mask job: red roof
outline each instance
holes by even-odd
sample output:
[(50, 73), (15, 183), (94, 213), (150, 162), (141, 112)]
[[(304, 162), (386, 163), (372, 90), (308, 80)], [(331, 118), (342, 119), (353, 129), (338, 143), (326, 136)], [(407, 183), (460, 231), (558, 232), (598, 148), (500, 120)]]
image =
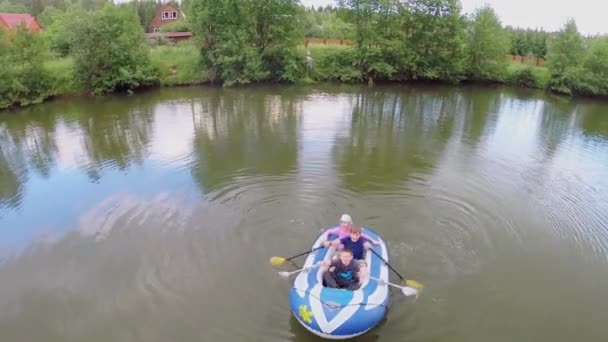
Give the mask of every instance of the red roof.
[(19, 24), (23, 22), (28, 28), (35, 30), (40, 30), (41, 27), (35, 18), (29, 14), (4, 13), (0, 13), (0, 18), (9, 28), (13, 29), (19, 26)]

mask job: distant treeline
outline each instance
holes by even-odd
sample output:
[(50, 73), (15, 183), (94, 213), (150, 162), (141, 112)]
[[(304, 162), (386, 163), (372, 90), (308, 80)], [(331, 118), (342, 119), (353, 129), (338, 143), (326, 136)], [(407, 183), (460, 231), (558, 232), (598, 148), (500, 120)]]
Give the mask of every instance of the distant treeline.
[[(341, 7), (331, 6), (303, 8), (302, 28), (305, 37), (347, 39), (355, 39), (355, 29), (353, 24), (344, 20)], [(48, 22), (48, 17), (58, 10), (64, 11), (68, 6), (78, 5), (87, 10), (99, 9), (112, 1), (106, 0), (1, 0), (0, 5), (0, 12), (27, 13), (34, 15), (44, 24)], [(510, 46), (508, 52), (514, 55), (533, 55), (545, 58), (547, 51), (547, 39), (551, 36), (555, 36), (556, 32), (546, 32), (542, 30), (515, 28), (507, 26), (506, 30), (509, 35)], [(160, 3), (167, 3), (160, 0), (134, 0), (126, 3), (136, 9), (140, 22), (144, 29), (148, 28), (157, 7)], [(183, 2), (182, 7), (189, 7), (190, 0)]]
[[(305, 12), (304, 27), (304, 33), (306, 38), (325, 38), (348, 39), (354, 39), (355, 35), (355, 27), (350, 23), (345, 21), (340, 14), (340, 8), (332, 6), (320, 6), (315, 8), (315, 7), (306, 8)], [(541, 29), (532, 29), (514, 28), (506, 25), (505, 29), (509, 36), (509, 44), (508, 53), (514, 55), (518, 55), (522, 56), (531, 55), (542, 57), (546, 57), (547, 49), (547, 41), (549, 37), (554, 37), (558, 32), (547, 32)]]
[[(169, 30), (192, 30), (195, 38), (188, 44), (198, 50), (198, 54), (186, 49), (183, 54), (152, 53), (143, 33), (153, 16), (158, 3), (151, 1), (136, 1), (115, 5), (106, 0), (4, 0), (0, 5), (0, 11), (24, 11), (35, 14), (45, 29), (42, 34), (29, 33), (24, 27), (13, 33), (0, 32), (0, 107), (33, 103), (66, 91), (99, 94), (133, 89), (158, 84), (176, 84), (166, 75), (179, 74), (179, 83), (209, 82), (220, 83), (226, 86), (259, 82), (305, 82), (328, 81), (373, 83), (379, 81), (499, 82), (530, 87), (547, 88), (564, 94), (608, 95), (608, 37), (582, 37), (573, 21), (567, 22), (561, 31), (552, 33), (503, 27), (492, 7), (483, 7), (470, 14), (462, 14), (459, 0), (411, 0), (406, 3), (399, 0), (339, 0), (336, 7), (311, 10), (302, 6), (298, 0), (187, 0), (181, 4), (187, 19), (174, 24)], [(305, 38), (314, 36), (352, 39), (355, 45), (308, 49), (301, 45)], [(546, 68), (515, 67), (504, 58), (508, 54), (546, 56)], [(59, 59), (58, 69), (49, 70), (48, 63)], [(172, 59), (153, 62), (150, 57)]]

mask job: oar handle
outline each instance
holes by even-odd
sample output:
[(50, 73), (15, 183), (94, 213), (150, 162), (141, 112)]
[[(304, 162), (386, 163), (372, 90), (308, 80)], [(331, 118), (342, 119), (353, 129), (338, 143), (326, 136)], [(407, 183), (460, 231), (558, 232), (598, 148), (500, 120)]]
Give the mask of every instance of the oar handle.
[(303, 268), (290, 272), (289, 273), (289, 274), (293, 274), (304, 271), (313, 269), (314, 268), (319, 266), (318, 264), (314, 264), (314, 265), (306, 267), (301, 267)]
[(392, 283), (388, 281), (383, 280), (378, 278), (372, 277), (369, 278), (373, 280), (374, 280), (380, 283), (382, 283), (399, 288), (404, 288), (405, 286), (400, 285)]
[(310, 253), (325, 247), (325, 246), (322, 245), (313, 249), (299, 254), (288, 258), (286, 259), (287, 261), (293, 259)]
[(369, 249), (384, 262), (395, 274), (399, 277), (401, 281), (405, 281), (404, 277), (395, 269), (380, 255), (372, 248)]

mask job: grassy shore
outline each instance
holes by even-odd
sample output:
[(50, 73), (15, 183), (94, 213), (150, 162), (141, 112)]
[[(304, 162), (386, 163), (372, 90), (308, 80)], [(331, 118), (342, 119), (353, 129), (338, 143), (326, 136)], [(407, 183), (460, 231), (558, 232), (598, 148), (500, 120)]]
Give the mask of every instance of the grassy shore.
[[(154, 46), (150, 48), (150, 57), (152, 64), (159, 72), (159, 86), (173, 86), (202, 84), (208, 81), (207, 72), (200, 67), (199, 49), (190, 42), (183, 42), (176, 44)], [(304, 57), (308, 49), (314, 61), (313, 66), (302, 79), (301, 83), (330, 82), (342, 82), (353, 83), (360, 82), (358, 71), (353, 65), (352, 52), (353, 47), (336, 45), (331, 46), (323, 45), (313, 45), (306, 48), (302, 46), (298, 47), (298, 54)], [(47, 60), (44, 65), (52, 77), (52, 89), (51, 93), (55, 96), (70, 95), (82, 95), (86, 93), (80, 84), (73, 70), (73, 60), (69, 57), (55, 57)], [(546, 89), (550, 76), (547, 68), (531, 66), (510, 62), (502, 79), (492, 81), (518, 86), (542, 89)]]
[(157, 68), (159, 72), (160, 84), (163, 86), (169, 86), (188, 85), (204, 83), (207, 81), (207, 75), (205, 71), (201, 69), (199, 59), (199, 50), (192, 44), (186, 42), (174, 45), (156, 46), (151, 49), (150, 54), (152, 65)]
[[(158, 70), (159, 76), (159, 84), (162, 86), (172, 86), (189, 85), (205, 83), (207, 79), (206, 73), (200, 68), (199, 59), (199, 51), (193, 44), (187, 43), (181, 43), (173, 45), (155, 46), (150, 49), (150, 57), (152, 65)], [(57, 57), (49, 59), (45, 63), (45, 67), (50, 73), (53, 80), (53, 95), (76, 95), (83, 94), (86, 92), (79, 83), (77, 77), (73, 70), (73, 61), (71, 57)]]

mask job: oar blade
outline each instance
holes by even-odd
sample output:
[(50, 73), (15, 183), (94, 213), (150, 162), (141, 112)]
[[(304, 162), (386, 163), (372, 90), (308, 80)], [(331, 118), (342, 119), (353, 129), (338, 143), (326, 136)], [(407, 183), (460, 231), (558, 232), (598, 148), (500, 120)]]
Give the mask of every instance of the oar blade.
[(401, 289), (402, 293), (406, 296), (418, 296), (418, 290), (414, 288), (405, 286), (407, 287), (401, 287)]
[(283, 271), (282, 272), (278, 272), (279, 275), (283, 278), (288, 278), (290, 274), (289, 272)]
[(285, 258), (281, 257), (273, 257), (269, 259), (271, 260), (270, 261), (271, 265), (275, 266), (279, 266), (283, 264), (286, 260)]
[(423, 288), (423, 285), (420, 283), (414, 280), (409, 279), (405, 281), (406, 286), (407, 286), (418, 290)]

